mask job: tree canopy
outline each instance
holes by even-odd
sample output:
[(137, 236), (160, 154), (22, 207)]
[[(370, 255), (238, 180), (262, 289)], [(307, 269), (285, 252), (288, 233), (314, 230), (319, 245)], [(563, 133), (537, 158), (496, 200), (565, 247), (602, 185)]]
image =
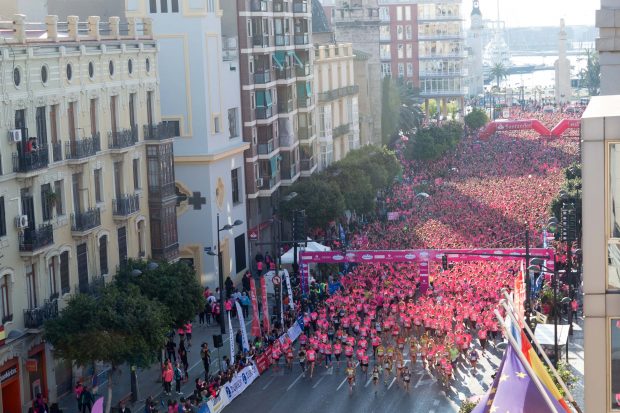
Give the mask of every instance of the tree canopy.
[[(139, 292), (152, 300), (156, 300), (166, 307), (176, 327), (182, 327), (186, 322), (194, 319), (198, 311), (203, 305), (202, 288), (197, 279), (194, 270), (182, 262), (170, 263), (158, 263), (157, 268), (151, 268), (147, 262), (139, 260), (129, 260), (129, 262), (121, 268), (116, 276), (115, 281), (122, 288), (131, 285), (138, 287)], [(136, 276), (131, 273), (138, 270), (142, 273)]]
[(469, 114), (465, 116), (464, 121), (468, 128), (472, 130), (476, 130), (486, 125), (489, 120), (487, 115), (484, 110), (478, 108), (474, 108)]
[(409, 139), (405, 154), (408, 159), (423, 160), (436, 160), (446, 152), (456, 147), (463, 135), (463, 129), (462, 124), (455, 122), (449, 122), (439, 126), (433, 125), (420, 129), (413, 137)]

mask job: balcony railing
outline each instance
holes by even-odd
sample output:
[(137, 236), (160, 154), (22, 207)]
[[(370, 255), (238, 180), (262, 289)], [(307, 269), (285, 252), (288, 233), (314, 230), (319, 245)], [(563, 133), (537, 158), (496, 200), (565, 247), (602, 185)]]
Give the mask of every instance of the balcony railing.
[(421, 14), (423, 15), (418, 15), (418, 22), (422, 22), (443, 21), (460, 21), (464, 20), (459, 14), (441, 15)]
[(298, 135), (300, 140), (309, 140), (314, 134), (313, 126), (311, 125), (305, 127), (301, 126), (298, 129)]
[(275, 150), (277, 146), (277, 142), (273, 139), (272, 139), (265, 143), (259, 143), (258, 146), (258, 154), (261, 155), (267, 155), (271, 153)]
[(310, 65), (309, 64), (305, 64), (302, 66), (296, 66), (296, 76), (299, 77), (303, 77), (308, 76), (312, 74), (310, 69)]
[(308, 6), (306, 1), (304, 0), (302, 1), (294, 1), (293, 4), (293, 12), (296, 13), (307, 13), (308, 9)]
[(337, 137), (348, 133), (350, 132), (350, 125), (348, 122), (347, 124), (343, 124), (338, 126), (339, 127), (333, 128), (332, 134), (333, 132), (333, 137)]
[(29, 151), (31, 152), (13, 153), (12, 157), (13, 161), (13, 172), (26, 173), (42, 169), (47, 167), (49, 163), (49, 159), (48, 148), (46, 144), (40, 146), (40, 148)]
[(252, 43), (253, 47), (268, 47), (270, 46), (269, 35), (257, 34), (252, 36)]
[(261, 190), (269, 190), (275, 187), (280, 181), (280, 177), (278, 176), (272, 176), (270, 177), (265, 177), (259, 178), (259, 182), (260, 184), (262, 180), (262, 185), (258, 187)]
[(281, 69), (276, 69), (276, 79), (279, 80), (287, 80), (292, 78), (293, 76), (293, 71), (292, 67), (288, 66)]
[(272, 117), (274, 113), (273, 114), (273, 109), (272, 105), (267, 107), (256, 107), (255, 111), (255, 115), (256, 119), (268, 119)]
[(113, 199), (113, 215), (126, 217), (140, 210), (139, 195), (137, 194), (126, 194), (128, 195), (123, 195), (119, 198)]
[(309, 44), (309, 37), (307, 33), (302, 33), (304, 34), (296, 34), (294, 37), (294, 44), (297, 45), (305, 45)]
[(121, 149), (133, 146), (138, 142), (138, 137), (137, 128), (133, 128), (131, 129), (126, 129), (116, 132), (109, 132), (108, 137), (109, 149)]
[(274, 36), (275, 42), (275, 46), (287, 46), (291, 44), (291, 38), (290, 34), (277, 34)]
[(257, 84), (265, 84), (270, 82), (274, 80), (273, 71), (269, 70), (264, 70), (266, 71), (258, 71), (254, 73), (254, 83)]
[(310, 97), (304, 96), (300, 96), (302, 97), (298, 97), (297, 102), (298, 107), (303, 108), (307, 108), (311, 106), (312, 104), (312, 98)]
[(463, 70), (449, 71), (444, 72), (442, 71), (420, 71), (419, 74), (420, 77), (437, 78), (461, 77), (468, 76), (468, 69), (461, 69)]
[(45, 321), (49, 320), (54, 319), (58, 316), (59, 312), (57, 299), (50, 300), (52, 301), (45, 300), (43, 305), (39, 307), (32, 309), (24, 309), (24, 327), (31, 329), (37, 329), (42, 327)]
[(53, 162), (58, 162), (62, 161), (62, 143), (59, 141), (51, 144), (52, 148), (53, 160)]
[(418, 39), (421, 40), (437, 40), (460, 39), (465, 39), (465, 34), (462, 32), (459, 32), (455, 33), (433, 33), (419, 34)]
[(37, 229), (26, 228), (23, 233), (20, 234), (19, 239), (19, 247), (21, 252), (33, 252), (37, 250), (53, 244), (54, 243), (53, 232), (53, 224), (43, 224)]
[(147, 125), (149, 124), (143, 126), (144, 136), (144, 140), (157, 141), (173, 138), (176, 135), (175, 130), (173, 123), (165, 122), (161, 122), (155, 125)]
[(294, 110), (293, 99), (287, 99), (289, 100), (284, 99), (280, 100), (279, 98), (278, 103), (278, 113), (289, 113), (293, 111)]
[(316, 160), (314, 156), (313, 156), (309, 158), (301, 159), (300, 164), (301, 162), (301, 170), (306, 172), (307, 171), (311, 171), (316, 165)]
[(100, 136), (98, 132), (97, 134), (90, 138), (83, 139), (70, 141), (65, 143), (65, 159), (70, 160), (74, 160), (86, 158), (94, 155), (101, 150), (101, 145)]
[(345, 96), (354, 95), (359, 93), (359, 85), (351, 85), (347, 86), (341, 88), (323, 92), (319, 92), (318, 96), (319, 102), (328, 102)]
[(71, 214), (72, 228), (72, 232), (83, 232), (88, 231), (101, 225), (101, 214), (99, 208), (93, 208), (86, 211)]

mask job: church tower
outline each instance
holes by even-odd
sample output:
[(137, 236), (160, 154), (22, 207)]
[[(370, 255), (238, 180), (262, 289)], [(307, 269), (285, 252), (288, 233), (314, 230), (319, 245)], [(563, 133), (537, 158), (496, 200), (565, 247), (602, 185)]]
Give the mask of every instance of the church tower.
[(481, 95), (484, 91), (483, 72), (483, 51), (484, 53), (483, 36), (484, 24), (482, 18), (482, 14), (479, 5), (479, 0), (473, 0), (473, 8), (471, 12), (471, 24), (468, 37), (470, 53), (469, 56), (469, 94), (473, 96)]

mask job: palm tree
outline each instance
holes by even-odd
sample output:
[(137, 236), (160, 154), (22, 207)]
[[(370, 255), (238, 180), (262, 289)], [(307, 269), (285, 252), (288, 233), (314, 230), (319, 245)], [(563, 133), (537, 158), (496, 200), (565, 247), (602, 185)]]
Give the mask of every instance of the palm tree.
[(508, 72), (504, 65), (501, 63), (495, 63), (492, 68), (491, 67), (490, 73), (496, 80), (498, 89), (499, 89), (501, 80), (507, 77)]

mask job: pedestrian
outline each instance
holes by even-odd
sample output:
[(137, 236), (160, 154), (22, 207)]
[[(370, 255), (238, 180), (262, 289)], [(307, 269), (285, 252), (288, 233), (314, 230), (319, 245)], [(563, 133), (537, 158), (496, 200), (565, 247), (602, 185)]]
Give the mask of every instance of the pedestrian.
[(175, 388), (177, 395), (183, 394), (181, 391), (181, 383), (184, 377), (184, 373), (181, 369), (180, 364), (177, 362), (175, 366), (174, 372)]
[(185, 336), (187, 340), (187, 343), (188, 347), (191, 347), (192, 329), (192, 325), (191, 321), (189, 321), (185, 324), (184, 328)]
[(183, 367), (184, 372), (185, 370), (185, 374), (187, 377), (189, 365), (188, 360), (187, 352), (184, 348), (180, 348), (179, 351), (179, 355), (180, 361)]
[(81, 413), (85, 413), (87, 409), (89, 413), (90, 413), (92, 409), (93, 398), (92, 393), (88, 390), (87, 386), (84, 386), (80, 396), (81, 404)]
[(203, 342), (201, 346), (200, 356), (203, 363), (203, 365), (205, 372), (205, 381), (208, 380), (210, 365), (210, 351), (208, 345), (208, 343), (204, 342)]
[(167, 358), (172, 361), (176, 361), (176, 344), (173, 339), (174, 338), (170, 337), (166, 344)]
[(250, 297), (248, 295), (246, 291), (244, 291), (241, 298), (240, 302), (242, 307), (244, 318), (248, 318), (249, 316), (249, 310), (251, 303)]
[(234, 283), (233, 282), (230, 276), (228, 276), (225, 281), (225, 291), (227, 300), (229, 298), (230, 298), (233, 292)]
[(126, 406), (124, 401), (120, 401), (122, 402), (119, 402), (119, 413), (131, 413), (131, 409), (127, 407)]
[(249, 271), (248, 272), (247, 270), (242, 279), (242, 288), (244, 293), (248, 293), (249, 292), (251, 287), (250, 280), (251, 275)]
[(170, 362), (168, 362), (165, 366), (162, 375), (162, 379), (164, 390), (167, 396), (171, 394), (171, 389), (172, 383), (174, 376), (174, 372), (172, 366)]
[(74, 394), (77, 402), (78, 410), (80, 413), (82, 410), (81, 395), (84, 389), (84, 387), (81, 382), (82, 381), (78, 381), (75, 386), (74, 390)]

